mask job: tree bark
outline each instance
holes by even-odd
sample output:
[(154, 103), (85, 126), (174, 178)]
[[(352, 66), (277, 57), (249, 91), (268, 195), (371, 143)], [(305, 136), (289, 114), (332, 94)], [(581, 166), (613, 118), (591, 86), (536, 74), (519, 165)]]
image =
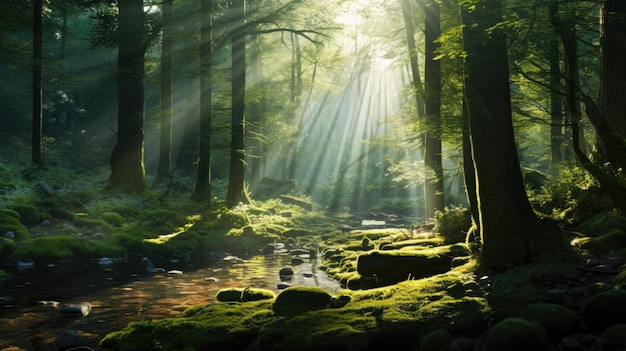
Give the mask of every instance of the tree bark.
[(560, 64), (560, 55), (559, 44), (557, 38), (552, 38), (550, 42), (550, 50), (549, 54), (550, 66), (550, 78), (549, 82), (550, 92), (550, 113), (551, 117), (550, 138), (551, 150), (550, 167), (553, 173), (556, 174), (558, 165), (562, 163), (563, 159), (562, 155), (563, 143), (563, 129), (564, 125), (561, 86), (560, 81), (561, 77)]
[(502, 20), (502, 3), (498, 0), (485, 0), (476, 3), (474, 9), (462, 8), (462, 12), (464, 48), (467, 53), (465, 64), (464, 90), (468, 110), (471, 147), (475, 176), (479, 216), (479, 228), (481, 248), (480, 263), (486, 267), (500, 267), (523, 264), (529, 258), (528, 245), (532, 226), (536, 220), (526, 194), (515, 143), (511, 111), (508, 61), (505, 36), (500, 30), (490, 31), (494, 26)]
[(425, 219), (434, 218), (436, 211), (443, 211), (445, 207), (444, 196), (444, 184), (442, 160), (441, 125), (441, 62), (435, 58), (440, 45), (437, 41), (441, 33), (440, 24), (440, 4), (435, 0), (429, 0), (424, 3), (425, 26), (425, 75), (424, 79), (425, 85), (425, 115), (424, 119), (426, 128), (424, 135), (424, 165), (427, 170), (424, 187), (425, 211)]
[(33, 84), (32, 125), (32, 162), (35, 164), (41, 164), (43, 161), (42, 148), (42, 53), (43, 19), (42, 15), (43, 9), (43, 0), (33, 0), (33, 57), (32, 80)]
[(192, 194), (192, 200), (199, 202), (206, 202), (210, 208), (212, 195), (211, 188), (211, 151), (212, 129), (212, 62), (213, 54), (212, 5), (212, 0), (200, 0), (201, 26), (200, 33), (201, 37), (200, 41), (201, 45), (200, 50), (201, 54), (200, 61), (200, 75), (201, 79), (200, 84), (200, 129), (198, 153), (199, 157), (197, 171), (195, 188)]
[(173, 6), (173, 0), (165, 0), (162, 4), (162, 13), (163, 25), (161, 55), (161, 79), (160, 84), (161, 96), (160, 107), (160, 132), (159, 155), (159, 161), (157, 175), (158, 179), (162, 180), (169, 179), (172, 173), (171, 153), (172, 151), (172, 28)]
[(249, 203), (245, 188), (245, 89), (246, 81), (245, 34), (242, 29), (245, 24), (245, 0), (238, 0), (232, 2), (233, 20), (232, 57), (232, 104), (231, 137), (230, 170), (227, 194), (225, 199), (226, 203), (232, 206), (242, 203)]
[(111, 155), (111, 174), (109, 180), (111, 189), (127, 192), (140, 192), (145, 188), (146, 180), (143, 143), (144, 139), (144, 56), (146, 48), (144, 28), (145, 18), (142, 0), (119, 1), (119, 30), (118, 67), (119, 107), (117, 143), (114, 148)]

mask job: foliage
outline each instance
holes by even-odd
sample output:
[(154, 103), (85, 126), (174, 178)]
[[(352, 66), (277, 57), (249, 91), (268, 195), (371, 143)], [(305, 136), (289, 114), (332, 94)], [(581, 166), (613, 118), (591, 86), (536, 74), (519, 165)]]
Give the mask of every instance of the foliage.
[(462, 207), (452, 206), (450, 207), (446, 207), (444, 211), (437, 211), (435, 214), (435, 219), (437, 223), (437, 230), (438, 234), (444, 237), (447, 243), (452, 243), (465, 242), (467, 232), (470, 228), (472, 224), (471, 217), (469, 209)]
[(600, 189), (599, 184), (588, 172), (578, 166), (570, 167), (562, 166), (559, 170), (558, 174), (550, 178), (547, 183), (541, 190), (536, 193), (532, 194), (529, 198), (535, 210), (542, 215), (556, 220), (563, 223), (578, 225), (598, 213), (609, 209), (608, 200)]

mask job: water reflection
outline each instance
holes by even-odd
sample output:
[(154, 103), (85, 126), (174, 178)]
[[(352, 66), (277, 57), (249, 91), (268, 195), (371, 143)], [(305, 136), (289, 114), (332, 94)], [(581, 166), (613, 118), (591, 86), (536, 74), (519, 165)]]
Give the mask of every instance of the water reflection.
[[(96, 350), (98, 341), (109, 332), (121, 329), (132, 321), (180, 316), (183, 310), (190, 306), (215, 302), (215, 295), (219, 289), (230, 287), (252, 287), (269, 289), (279, 293), (278, 285), (281, 281), (278, 272), (283, 267), (291, 267), (294, 272), (292, 279), (286, 282), (290, 285), (320, 286), (332, 293), (337, 293), (342, 287), (319, 269), (315, 260), (304, 260), (303, 264), (291, 265), (291, 255), (252, 256), (241, 260), (218, 261), (199, 267), (191, 265), (168, 263), (166, 270), (181, 270), (183, 275), (157, 274), (150, 277), (142, 277), (136, 273), (136, 265), (119, 264), (102, 266), (97, 264), (77, 267), (68, 266), (35, 268), (15, 273), (15, 278), (1, 285), (0, 296), (9, 296), (13, 298), (10, 304), (0, 305), (0, 350), (20, 350), (12, 347), (18, 347), (25, 350), (38, 350), (43, 345), (53, 342), (58, 334), (67, 330), (74, 330), (89, 340), (91, 346)], [(91, 304), (92, 308), (87, 316), (62, 314), (61, 307), (84, 302)]]

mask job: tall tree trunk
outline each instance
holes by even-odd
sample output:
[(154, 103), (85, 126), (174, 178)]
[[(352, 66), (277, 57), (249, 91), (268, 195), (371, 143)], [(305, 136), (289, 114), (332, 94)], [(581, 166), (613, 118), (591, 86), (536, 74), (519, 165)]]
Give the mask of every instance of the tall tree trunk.
[(263, 168), (265, 157), (265, 153), (262, 138), (265, 133), (264, 118), (264, 106), (265, 96), (263, 80), (263, 72), (261, 58), (261, 36), (257, 35), (253, 35), (251, 42), (252, 42), (251, 58), (250, 59), (252, 68), (251, 70), (252, 80), (257, 94), (260, 94), (259, 98), (249, 104), (248, 117), (249, 124), (254, 130), (255, 137), (251, 140), (252, 145), (251, 150), (252, 158), (250, 164), (250, 183), (249, 185), (251, 194), (257, 194), (260, 190), (264, 170)]
[(225, 199), (226, 203), (232, 206), (241, 203), (249, 203), (245, 188), (245, 99), (246, 71), (245, 34), (243, 27), (245, 24), (245, 0), (232, 1), (233, 21), (232, 58), (232, 105), (231, 138), (230, 167), (229, 180), (227, 194)]
[(510, 98), (508, 61), (505, 36), (498, 30), (488, 33), (489, 29), (502, 21), (502, 2), (498, 0), (486, 0), (476, 3), (473, 9), (462, 8), (463, 34), (463, 45), (466, 52), (464, 88), (469, 116), (470, 136), (477, 194), (479, 217), (479, 230), (482, 249), (480, 259), (481, 265), (488, 267), (498, 267), (521, 264), (527, 261), (529, 255), (528, 246), (532, 226), (536, 220), (526, 194), (514, 138)]
[(162, 10), (163, 28), (161, 54), (161, 66), (160, 123), (159, 162), (158, 167), (157, 176), (159, 180), (170, 179), (172, 172), (171, 154), (172, 152), (172, 39), (173, 0), (165, 0), (162, 4)]
[(443, 211), (445, 206), (444, 197), (444, 184), (442, 160), (441, 125), (441, 67), (440, 60), (435, 59), (436, 53), (440, 46), (437, 41), (441, 33), (440, 26), (440, 6), (437, 0), (427, 0), (424, 5), (425, 27), (425, 88), (425, 115), (424, 119), (426, 127), (424, 135), (424, 165), (427, 170), (424, 187), (425, 211), (425, 219), (433, 218), (436, 211)]
[(562, 96), (560, 78), (561, 80), (560, 61), (560, 55), (559, 44), (557, 38), (552, 38), (550, 42), (550, 50), (549, 54), (550, 66), (550, 78), (549, 82), (550, 92), (550, 109), (551, 121), (550, 136), (551, 150), (550, 167), (553, 173), (556, 175), (557, 167), (563, 160), (562, 156), (563, 142), (563, 115)]
[(141, 192), (146, 186), (146, 177), (144, 165), (144, 82), (144, 56), (146, 48), (144, 28), (145, 18), (142, 0), (127, 0), (118, 2), (119, 12), (118, 85), (119, 89), (118, 124), (117, 142), (111, 154), (111, 174), (109, 180), (111, 189), (127, 192)]
[(43, 0), (33, 0), (33, 56), (32, 79), (33, 86), (32, 115), (32, 162), (35, 164), (40, 164), (43, 162), (42, 149), (42, 52), (43, 20), (42, 14), (43, 10)]
[(201, 27), (200, 32), (200, 50), (201, 54), (200, 61), (200, 75), (201, 79), (200, 84), (200, 131), (198, 153), (199, 157), (197, 171), (195, 188), (192, 194), (192, 200), (199, 202), (206, 202), (210, 207), (211, 203), (211, 182), (210, 178), (211, 158), (212, 122), (212, 63), (213, 51), (212, 47), (213, 43), (212, 16), (212, 0), (200, 0)]
[[(610, 129), (614, 135), (618, 135), (617, 145), (605, 146), (606, 152), (605, 159), (614, 165), (615, 169), (626, 169), (626, 143), (624, 139), (626, 135), (626, 65), (622, 62), (626, 56), (626, 1), (620, 0), (603, 0), (602, 5), (602, 11), (600, 27), (601, 69), (600, 75), (601, 79), (599, 108), (601, 114), (606, 120)], [(603, 140), (604, 144), (613, 142), (608, 140)]]
[(289, 149), (290, 161), (288, 166), (287, 179), (294, 179), (296, 170), (297, 158), (297, 149), (300, 130), (304, 116), (303, 117), (304, 111), (298, 111), (301, 103), (302, 87), (302, 66), (301, 57), (302, 55), (299, 43), (299, 38), (297, 34), (291, 32), (292, 50), (292, 61), (291, 84), (291, 104), (292, 122), (294, 129), (290, 141)]

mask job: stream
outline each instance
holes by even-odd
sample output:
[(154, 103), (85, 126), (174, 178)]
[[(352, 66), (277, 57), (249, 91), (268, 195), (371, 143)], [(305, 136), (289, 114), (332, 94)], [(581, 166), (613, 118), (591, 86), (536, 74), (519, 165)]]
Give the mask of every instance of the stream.
[[(269, 289), (279, 294), (281, 279), (278, 273), (282, 267), (292, 267), (294, 274), (288, 285), (320, 286), (333, 294), (341, 290), (341, 286), (318, 267), (318, 262), (314, 259), (305, 258), (301, 264), (292, 264), (292, 254), (284, 253), (212, 261), (199, 265), (167, 262), (158, 264), (167, 271), (146, 277), (137, 274), (137, 266), (125, 263), (95, 262), (81, 266), (65, 265), (24, 269), (14, 272), (14, 278), (0, 283), (0, 351), (39, 350), (50, 350), (50, 345), (60, 333), (69, 330), (75, 331), (86, 339), (93, 350), (102, 350), (98, 345), (99, 340), (110, 332), (122, 329), (130, 322), (135, 321), (181, 316), (182, 311), (191, 306), (216, 302), (215, 295), (221, 288), (238, 287), (251, 287)], [(91, 304), (91, 311), (85, 316), (62, 313), (63, 306), (79, 305), (85, 302)]]

